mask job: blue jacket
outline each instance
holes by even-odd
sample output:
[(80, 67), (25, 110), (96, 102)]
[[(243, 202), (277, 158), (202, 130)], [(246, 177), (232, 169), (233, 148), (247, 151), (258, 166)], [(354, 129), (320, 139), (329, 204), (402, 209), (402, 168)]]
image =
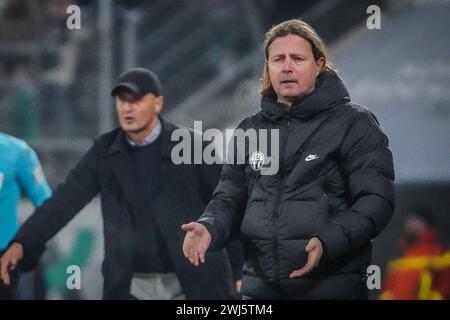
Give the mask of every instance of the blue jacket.
[(35, 152), (23, 141), (0, 132), (0, 250), (5, 249), (17, 231), (18, 229), (17, 207), (22, 190), (37, 208), (52, 194), (50, 190)]

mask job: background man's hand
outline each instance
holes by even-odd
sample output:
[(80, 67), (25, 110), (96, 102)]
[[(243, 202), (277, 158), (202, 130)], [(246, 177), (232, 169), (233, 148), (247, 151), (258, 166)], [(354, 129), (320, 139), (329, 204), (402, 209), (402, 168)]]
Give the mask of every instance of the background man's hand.
[(10, 281), (9, 271), (14, 271), (18, 263), (23, 257), (23, 248), (20, 243), (14, 242), (3, 255), (0, 260), (1, 271), (0, 275), (2, 280), (5, 285), (10, 285), (11, 279)]
[(183, 252), (185, 256), (190, 262), (196, 266), (199, 266), (199, 261), (203, 263), (205, 262), (205, 254), (210, 245), (211, 241), (211, 236), (209, 232), (206, 227), (199, 223), (193, 222), (191, 223), (182, 225), (182, 229), (187, 232), (184, 240), (183, 247)]
[(237, 293), (240, 293), (241, 291), (242, 280), (236, 280), (235, 283), (235, 289)]
[(289, 277), (292, 278), (297, 278), (302, 276), (308, 273), (316, 267), (319, 263), (323, 253), (323, 249), (322, 244), (318, 238), (314, 237), (311, 238), (306, 247), (305, 250), (308, 254), (308, 259), (306, 265), (300, 269), (292, 272)]

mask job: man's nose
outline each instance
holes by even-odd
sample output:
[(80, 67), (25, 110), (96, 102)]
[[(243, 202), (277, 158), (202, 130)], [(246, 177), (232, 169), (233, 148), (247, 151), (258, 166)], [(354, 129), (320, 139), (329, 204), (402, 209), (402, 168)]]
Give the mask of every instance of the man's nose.
[(123, 102), (122, 107), (123, 111), (127, 112), (131, 112), (132, 110), (132, 103), (131, 103), (127, 101), (125, 102)]
[(282, 71), (284, 72), (288, 72), (292, 71), (292, 58), (291, 60), (288, 56), (288, 58), (286, 58), (282, 66)]

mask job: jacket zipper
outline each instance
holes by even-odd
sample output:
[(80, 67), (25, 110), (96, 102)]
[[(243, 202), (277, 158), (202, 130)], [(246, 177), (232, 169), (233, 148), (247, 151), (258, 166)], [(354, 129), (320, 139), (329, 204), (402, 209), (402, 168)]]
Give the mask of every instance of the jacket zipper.
[(278, 246), (279, 240), (278, 223), (279, 225), (279, 210), (281, 199), (282, 194), (284, 190), (285, 184), (285, 179), (284, 165), (286, 154), (286, 148), (288, 140), (289, 135), (290, 119), (290, 114), (287, 114), (287, 124), (285, 133), (283, 136), (282, 147), (282, 151), (280, 147), (280, 153), (284, 156), (279, 160), (281, 160), (280, 165), (280, 170), (281, 184), (280, 184), (275, 202), (274, 219), (273, 226), (274, 234), (273, 232), (274, 254), (275, 265), (274, 268), (274, 277), (276, 281), (280, 281), (279, 258)]

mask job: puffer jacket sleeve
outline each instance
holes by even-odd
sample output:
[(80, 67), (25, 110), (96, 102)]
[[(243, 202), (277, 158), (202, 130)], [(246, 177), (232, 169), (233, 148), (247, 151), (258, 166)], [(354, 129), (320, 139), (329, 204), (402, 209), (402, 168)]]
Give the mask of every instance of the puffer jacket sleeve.
[[(207, 165), (195, 166), (200, 172), (196, 175), (199, 179), (200, 193), (204, 200), (207, 204), (211, 199), (215, 189), (221, 176), (221, 170), (224, 165), (212, 163), (214, 164)], [(244, 255), (243, 251), (243, 247), (239, 238), (229, 242), (226, 248), (232, 269), (233, 273), (233, 280), (240, 280), (242, 277), (242, 271)], [(210, 140), (206, 140), (207, 142), (203, 147), (204, 151), (207, 145), (212, 142)], [(206, 138), (202, 138), (204, 142)], [(222, 158), (219, 159), (222, 161)]]
[[(232, 138), (229, 149), (234, 148), (236, 156), (232, 159), (228, 156), (222, 169), (220, 180), (214, 192), (211, 200), (207, 206), (203, 215), (199, 218), (198, 222), (202, 224), (207, 228), (211, 235), (211, 241), (210, 250), (216, 250), (225, 247), (231, 238), (233, 238), (238, 234), (247, 203), (248, 196), (247, 185), (245, 175), (245, 163), (237, 160), (245, 159), (239, 151), (236, 145), (233, 145), (234, 138)], [(238, 129), (244, 129), (245, 119), (238, 127)]]
[(316, 234), (324, 245), (324, 252), (322, 263), (332, 260), (367, 244), (383, 230), (390, 220), (393, 213), (395, 200), (394, 195), (394, 170), (392, 154), (388, 147), (388, 140), (386, 136), (381, 130), (375, 117), (369, 111), (358, 113), (349, 126), (340, 148), (339, 157), (340, 166), (346, 182), (352, 205), (347, 211), (339, 213), (332, 221), (332, 223)]

